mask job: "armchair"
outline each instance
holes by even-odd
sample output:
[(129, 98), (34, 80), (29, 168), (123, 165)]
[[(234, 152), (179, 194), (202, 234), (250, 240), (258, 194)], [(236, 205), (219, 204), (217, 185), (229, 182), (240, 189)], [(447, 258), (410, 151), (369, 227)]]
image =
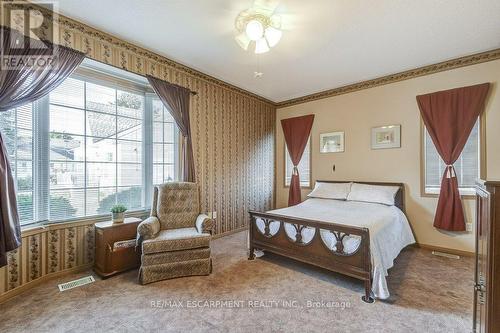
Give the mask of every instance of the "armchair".
[(150, 217), (139, 224), (137, 231), (137, 249), (141, 251), (141, 266), (139, 272), (139, 283), (145, 284), (161, 280), (185, 276), (202, 275), (209, 275), (213, 269), (210, 254), (210, 242), (214, 221), (204, 214), (200, 214), (198, 184), (186, 182), (173, 182), (154, 187), (153, 202)]

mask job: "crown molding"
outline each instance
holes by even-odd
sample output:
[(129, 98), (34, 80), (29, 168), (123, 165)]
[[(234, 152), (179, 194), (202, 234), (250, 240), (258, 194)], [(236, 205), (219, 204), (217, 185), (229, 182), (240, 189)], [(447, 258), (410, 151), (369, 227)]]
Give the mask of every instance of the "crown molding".
[[(74, 30), (92, 40), (98, 40), (104, 44), (111, 45), (115, 48), (127, 50), (138, 57), (149, 61), (164, 66), (176, 71), (205, 81), (220, 87), (260, 101), (276, 108), (282, 108), (349, 93), (424, 76), (458, 68), (464, 67), (500, 59), (500, 48), (484, 52), (461, 57), (393, 74), (315, 93), (279, 102), (275, 102), (229, 83), (182, 64), (144, 48), (138, 46), (61, 14), (57, 12), (53, 20), (61, 26), (61, 32), (68, 30)], [(165, 78), (155, 73), (141, 71), (122, 66), (125, 70), (141, 75), (149, 74), (164, 80)], [(27, 0), (21, 0), (30, 4), (32, 8), (44, 11), (49, 10)], [(98, 56), (94, 58), (91, 53), (86, 55), (93, 59), (102, 62)], [(14, 0), (0, 0), (5, 3), (12, 2)], [(63, 45), (76, 49), (73, 45)]]
[(362, 90), (393, 83), (406, 80), (454, 69), (482, 63), (500, 59), (500, 48), (454, 59), (397, 73), (357, 83), (315, 93), (301, 97), (291, 99), (276, 103), (276, 108), (281, 108), (309, 102)]

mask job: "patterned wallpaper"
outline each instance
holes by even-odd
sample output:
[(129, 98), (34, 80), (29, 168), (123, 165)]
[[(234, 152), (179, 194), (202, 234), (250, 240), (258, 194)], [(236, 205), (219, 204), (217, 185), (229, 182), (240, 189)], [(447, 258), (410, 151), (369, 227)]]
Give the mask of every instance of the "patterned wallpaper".
[(67, 224), (61, 225), (54, 225), (44, 229), (40, 228), (28, 231), (23, 233), (22, 242), (22, 246), (16, 250), (12, 251), (8, 254), (8, 265), (0, 269), (0, 297), (7, 292), (50, 274), (72, 269), (88, 267), (93, 263), (94, 253), (94, 231), (93, 220), (72, 225)]
[[(206, 212), (217, 211), (216, 235), (243, 228), (247, 225), (249, 209), (268, 210), (274, 206), (274, 151), (276, 108), (271, 102), (202, 73), (63, 16), (58, 16), (56, 25), (61, 44), (86, 53), (89, 58), (142, 75), (149, 74), (198, 92), (192, 99), (191, 120), (197, 181), (200, 185), (202, 210)], [(93, 260), (93, 223), (58, 226), (23, 234), (23, 247), (9, 254), (9, 266), (0, 269), (0, 297), (6, 292), (43, 276), (91, 264)]]

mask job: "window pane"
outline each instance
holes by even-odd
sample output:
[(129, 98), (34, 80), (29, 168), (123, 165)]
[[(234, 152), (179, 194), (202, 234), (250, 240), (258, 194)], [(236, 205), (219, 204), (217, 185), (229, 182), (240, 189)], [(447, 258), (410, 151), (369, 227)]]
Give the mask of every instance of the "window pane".
[(66, 134), (56, 133), (50, 133), (50, 161), (84, 161), (85, 155), (85, 151), (84, 136), (79, 136)]
[[(33, 144), (33, 131), (27, 130), (17, 128), (16, 149), (15, 153), (17, 159), (21, 159), (25, 160), (27, 159), (32, 160)], [(14, 156), (14, 151), (13, 154)]]
[(164, 138), (165, 142), (173, 143), (174, 141), (174, 134), (175, 136), (174, 129), (174, 124), (172, 123), (165, 123), (164, 126)]
[(174, 181), (176, 178), (174, 171), (174, 165), (165, 165), (164, 168), (164, 182), (167, 182)]
[(84, 82), (73, 78), (68, 78), (52, 92), (50, 94), (50, 103), (84, 109), (85, 106), (84, 97)]
[(112, 206), (116, 204), (116, 187), (111, 187), (109, 188), (93, 188), (87, 189), (86, 194), (86, 215), (99, 215), (110, 214), (110, 210)]
[(32, 104), (27, 104), (23, 106), (4, 112), (0, 112), (0, 129), (6, 146), (13, 177), (17, 187), (17, 197), (18, 211), (20, 218), (20, 224), (31, 222), (35, 219), (33, 201), (33, 137), (33, 123)]
[(164, 162), (163, 155), (163, 144), (153, 144), (153, 162), (156, 163), (162, 163)]
[(117, 194), (117, 202), (123, 204), (130, 210), (137, 209), (142, 207), (142, 189), (139, 185), (138, 187), (119, 188)]
[[(479, 152), (480, 148), (479, 135), (479, 121), (477, 121), (460, 156), (454, 164), (456, 174), (459, 187), (464, 188), (470, 188), (474, 186), (476, 181), (479, 177), (480, 168), (479, 163), (480, 159)], [(439, 190), (441, 182), (446, 166), (445, 164), (439, 155), (427, 130), (425, 130), (425, 137), (424, 141), (425, 149), (425, 188), (431, 190)]]
[(86, 128), (86, 135), (90, 136), (106, 138), (115, 138), (117, 129), (116, 126), (116, 116), (107, 114), (93, 112), (87, 111), (86, 114), (87, 121)]
[[(309, 138), (303, 154), (298, 166), (298, 168), (300, 179), (300, 187), (310, 187), (310, 152), (311, 154), (310, 138)], [(288, 153), (288, 151), (285, 146), (285, 166), (286, 170), (285, 179), (285, 185), (288, 186), (290, 185), (291, 178), (293, 170), (293, 164)]]
[(117, 141), (118, 145), (118, 162), (141, 163), (142, 159), (142, 143), (134, 141), (121, 141)]
[(82, 110), (58, 106), (52, 105), (51, 104), (49, 113), (50, 123), (50, 132), (67, 133), (72, 134), (83, 135), (85, 134), (84, 111)]
[(129, 118), (118, 117), (118, 139), (123, 139), (141, 141), (142, 139), (142, 122), (143, 121)]
[(163, 164), (154, 164), (153, 167), (153, 184), (162, 184), (163, 182)]
[(153, 121), (163, 122), (163, 105), (161, 101), (159, 99), (155, 98), (152, 102), (153, 112)]
[(116, 91), (115, 89), (87, 82), (86, 85), (86, 106), (87, 110), (97, 111), (112, 114), (116, 114)]
[(86, 172), (87, 180), (86, 187), (103, 187), (116, 186), (116, 163), (98, 163), (86, 162)]
[(88, 138), (86, 140), (86, 155), (87, 161), (98, 162), (116, 162), (116, 140), (114, 139)]
[(85, 185), (85, 167), (84, 163), (80, 162), (50, 162), (50, 189), (77, 188), (83, 188)]
[(164, 144), (164, 163), (174, 163), (174, 148), (175, 150), (174, 144)]
[(117, 110), (119, 115), (130, 117), (138, 119), (142, 119), (143, 109), (144, 111), (144, 96), (140, 96), (140, 95), (128, 92), (118, 91), (117, 96)]
[(153, 180), (154, 184), (159, 184), (164, 182), (177, 180), (176, 179), (177, 170), (175, 164), (177, 160), (178, 149), (176, 137), (178, 134), (178, 130), (169, 112), (158, 99), (154, 99), (153, 102), (154, 115), (153, 132), (153, 161), (155, 164), (153, 174)]
[(49, 219), (54, 220), (58, 220), (72, 218), (85, 215), (84, 208), (84, 190), (76, 190), (69, 189), (65, 190), (51, 190), (50, 194), (49, 203)]
[(17, 194), (17, 201), (18, 211), (21, 223), (21, 224), (33, 221), (34, 220), (33, 211), (33, 195), (31, 191), (18, 191)]
[(159, 123), (155, 122), (153, 124), (153, 142), (157, 142), (159, 143), (163, 142), (164, 135), (163, 134), (163, 123)]
[(118, 186), (126, 186), (135, 185), (142, 186), (142, 168), (140, 164), (118, 164)]
[(16, 164), (16, 168), (13, 172), (17, 181), (17, 191), (33, 191), (32, 166), (32, 161), (23, 160), (23, 161), (18, 160)]

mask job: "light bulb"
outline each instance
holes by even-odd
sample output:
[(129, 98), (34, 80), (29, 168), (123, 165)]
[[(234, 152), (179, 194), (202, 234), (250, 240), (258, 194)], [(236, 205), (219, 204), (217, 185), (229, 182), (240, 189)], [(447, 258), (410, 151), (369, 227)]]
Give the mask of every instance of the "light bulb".
[(264, 33), (264, 28), (261, 22), (257, 20), (253, 19), (254, 20), (251, 20), (247, 23), (245, 32), (250, 40), (255, 41), (259, 40), (263, 35)]
[(270, 49), (265, 38), (262, 38), (256, 41), (255, 53), (258, 54), (265, 53), (269, 51)]
[(282, 31), (278, 29), (272, 27), (268, 27), (265, 31), (265, 37), (270, 47), (273, 47), (278, 44), (282, 35)]

